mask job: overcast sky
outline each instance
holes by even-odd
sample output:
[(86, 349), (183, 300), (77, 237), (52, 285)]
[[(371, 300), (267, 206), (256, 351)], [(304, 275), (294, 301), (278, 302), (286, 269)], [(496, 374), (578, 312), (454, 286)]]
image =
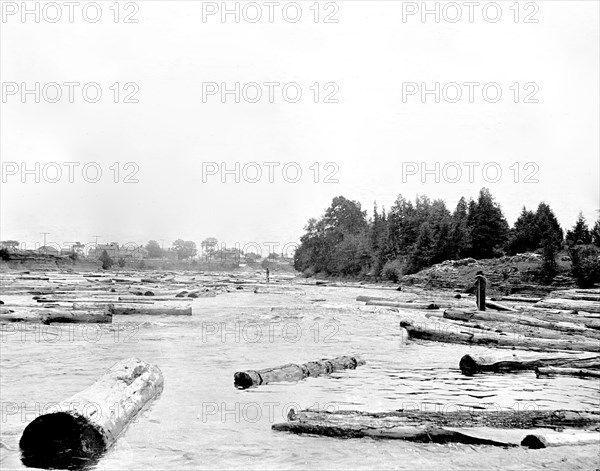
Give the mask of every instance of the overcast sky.
[[(3, 91), (1, 117), (1, 238), (35, 244), (49, 231), (48, 242), (102, 242), (144, 242), (154, 238), (168, 245), (178, 237), (199, 242), (210, 235), (230, 245), (234, 243), (297, 242), (309, 217), (319, 216), (337, 194), (360, 201), (370, 213), (374, 201), (388, 209), (399, 193), (412, 200), (418, 193), (443, 199), (452, 210), (460, 196), (475, 197), (481, 187), (489, 187), (512, 225), (523, 205), (533, 210), (542, 199), (551, 205), (563, 227), (571, 227), (580, 209), (592, 223), (599, 207), (599, 3), (595, 1), (543, 1), (520, 5), (518, 23), (511, 2), (500, 2), (502, 17), (494, 23), (495, 7), (474, 10), (471, 23), (467, 6), (458, 1), (463, 17), (452, 24), (458, 10), (440, 4), (440, 18), (407, 15), (418, 2), (339, 1), (310, 10), (314, 2), (299, 2), (303, 16), (294, 24), (295, 7), (275, 7), (271, 24), (268, 6), (260, 2), (241, 11), (239, 24), (232, 15), (202, 15), (221, 3), (146, 1), (120, 5), (117, 23), (110, 2), (100, 2), (102, 17), (94, 23), (77, 8), (70, 23), (68, 7), (58, 2), (63, 17), (53, 24), (58, 9), (41, 5), (39, 23), (33, 14), (21, 18), (21, 2), (4, 2), (0, 36)], [(237, 104), (233, 95), (210, 94), (209, 82), (233, 84), (261, 83), (262, 98), (255, 104), (256, 87), (248, 86)], [(90, 104), (82, 95), (83, 84), (95, 81), (103, 92), (100, 101)], [(423, 98), (410, 83), (440, 84), (440, 103), (432, 93)], [(232, 170), (240, 164), (239, 184), (234, 175), (206, 174), (223, 163)], [(439, 183), (431, 173), (423, 184), (418, 166), (424, 162), (430, 170), (440, 164)], [(292, 104), (297, 86), (289, 86), (284, 98), (282, 85), (294, 82), (303, 90), (301, 99)], [(23, 83), (32, 90), (40, 82), (40, 104), (34, 93), (21, 96)], [(71, 104), (65, 82), (78, 82)], [(278, 82), (272, 102), (265, 82)], [(55, 104), (56, 88), (45, 84), (58, 82), (63, 96)], [(465, 82), (478, 82), (471, 101)], [(457, 87), (444, 84), (458, 82), (463, 95), (455, 104)], [(35, 162), (40, 163), (39, 183), (35, 183)], [(133, 171), (137, 183), (122, 182)], [(96, 13), (91, 6), (85, 13), (92, 21)], [(87, 99), (93, 101), (95, 88), (89, 86)], [(263, 177), (252, 183), (258, 165)], [(97, 167), (103, 170), (98, 182), (93, 181)], [(259, 5), (263, 18), (252, 22)], [(303, 171), (299, 182), (293, 183), (297, 169)], [(34, 172), (23, 176), (21, 163)], [(72, 184), (65, 161), (74, 170)], [(493, 104), (498, 86), (503, 96)], [(54, 167), (63, 167), (60, 179)]]

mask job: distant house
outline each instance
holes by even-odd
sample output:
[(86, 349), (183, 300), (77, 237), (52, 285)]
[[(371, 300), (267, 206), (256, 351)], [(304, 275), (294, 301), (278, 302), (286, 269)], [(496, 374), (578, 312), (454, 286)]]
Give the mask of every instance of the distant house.
[(105, 250), (109, 257), (114, 260), (118, 260), (119, 248), (118, 243), (114, 242), (109, 244), (98, 244), (93, 248), (89, 252), (88, 256), (92, 258), (99, 258)]
[(50, 246), (42, 246), (35, 251), (42, 254), (53, 255), (58, 256), (59, 254), (59, 250), (54, 247)]
[(147, 257), (147, 250), (142, 246), (134, 245), (130, 246), (122, 246), (118, 252), (118, 258), (123, 258), (126, 260), (134, 260), (138, 261), (143, 259)]

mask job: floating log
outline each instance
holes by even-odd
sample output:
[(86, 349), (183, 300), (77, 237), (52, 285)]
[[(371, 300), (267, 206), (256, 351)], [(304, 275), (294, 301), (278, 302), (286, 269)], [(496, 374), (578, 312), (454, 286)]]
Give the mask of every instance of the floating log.
[(591, 368), (600, 368), (600, 356), (587, 356), (583, 357), (574, 355), (561, 357), (524, 357), (513, 355), (501, 357), (495, 356), (476, 356), (467, 354), (462, 357), (459, 363), (459, 367), (462, 373), (466, 375), (470, 375), (487, 372), (500, 373), (504, 373), (527, 370), (534, 370), (538, 367), (551, 366), (561, 366)]
[(521, 443), (522, 446), (533, 449), (538, 449), (559, 446), (570, 446), (594, 444), (600, 444), (600, 432), (596, 431), (564, 431), (558, 432), (550, 430), (545, 430), (532, 434), (528, 434)]
[(126, 306), (111, 305), (110, 312), (114, 315), (192, 315), (192, 306), (184, 307), (163, 307), (155, 306), (151, 307), (139, 306)]
[(555, 291), (550, 293), (551, 297), (555, 298), (586, 301), (600, 302), (600, 295), (596, 293), (577, 290), (572, 290), (568, 291)]
[[(558, 331), (581, 335), (592, 338), (600, 339), (600, 334), (587, 328), (584, 324), (578, 324), (571, 322), (558, 322), (541, 320), (534, 317), (530, 317), (519, 314), (493, 313), (473, 310), (453, 309), (444, 311), (443, 318), (455, 320), (468, 321), (476, 320), (494, 322), (510, 323), (535, 327), (542, 329), (548, 329), (552, 331)], [(541, 334), (540, 337), (553, 338), (560, 338), (559, 334), (550, 336)]]
[(413, 323), (412, 321), (401, 321), (399, 325), (407, 330), (410, 338), (429, 340), (448, 343), (469, 344), (474, 344), (506, 348), (511, 348), (553, 350), (567, 350), (600, 352), (600, 342), (584, 341), (579, 340), (538, 338), (526, 337), (514, 332), (494, 332), (475, 329), (448, 323), (436, 322)]
[(487, 307), (498, 310), (499, 311), (516, 311), (516, 310), (512, 308), (493, 301), (487, 300), (486, 301), (486, 307)]
[(148, 298), (152, 300), (145, 300), (145, 297), (132, 295), (133, 296), (119, 296), (118, 299), (120, 301), (125, 301), (145, 304), (160, 301), (177, 302), (184, 301), (190, 302), (190, 300), (185, 298), (155, 296)]
[(542, 298), (523, 297), (517, 296), (504, 296), (500, 298), (503, 301), (521, 302), (530, 303), (536, 303), (542, 300)]
[[(546, 366), (544, 367), (537, 367), (535, 370), (537, 377), (544, 376), (572, 376), (583, 377), (600, 378), (600, 369), (593, 370), (584, 368), (572, 367), (558, 367)], [(596, 368), (600, 368), (600, 362), (596, 362), (590, 365)]]
[[(301, 434), (308, 434), (342, 438), (358, 438), (369, 437), (381, 439), (397, 439), (429, 443), (459, 443), (504, 446), (517, 446), (523, 444), (526, 437), (543, 435), (547, 432), (541, 427), (575, 427), (580, 428), (597, 426), (600, 416), (596, 413), (572, 411), (507, 411), (485, 412), (464, 411), (440, 412), (399, 411), (380, 413), (370, 413), (355, 411), (338, 411), (334, 412), (305, 410), (298, 413), (292, 409), (288, 415), (288, 422), (273, 425), (271, 429)], [(536, 442), (531, 438), (522, 446), (531, 446)]]
[(375, 300), (371, 300), (366, 302), (367, 307), (368, 306), (396, 307), (400, 308), (413, 309), (418, 309), (431, 310), (438, 309), (441, 307), (437, 304), (433, 303), (419, 303), (401, 302), (381, 301)]
[(25, 466), (45, 468), (72, 468), (74, 464), (81, 466), (83, 460), (93, 463), (114, 443), (125, 428), (149, 402), (159, 394), (163, 387), (163, 376), (158, 367), (133, 358), (120, 361), (110, 368), (99, 380), (89, 387), (53, 407), (51, 412), (41, 415), (32, 421), (25, 429), (19, 443), (22, 453), (22, 459)]
[(356, 296), (356, 301), (361, 302), (377, 301), (396, 302), (400, 302), (395, 300), (388, 297), (369, 296), (365, 295), (361, 295), (357, 297)]
[(0, 322), (9, 323), (17, 322), (36, 323), (50, 324), (55, 323), (112, 323), (112, 315), (108, 308), (101, 310), (88, 310), (61, 308), (39, 308), (35, 309), (24, 307), (12, 307), (6, 312), (2, 311), (0, 314)]
[(244, 389), (274, 382), (291, 381), (298, 381), (310, 377), (314, 377), (345, 369), (353, 369), (366, 363), (359, 358), (350, 356), (343, 356), (335, 358), (313, 361), (302, 364), (287, 364), (280, 367), (238, 372), (234, 373), (234, 385), (239, 389)]
[(536, 307), (573, 311), (583, 311), (593, 313), (600, 313), (600, 303), (591, 301), (583, 301), (557, 298), (555, 299), (546, 299), (535, 304)]

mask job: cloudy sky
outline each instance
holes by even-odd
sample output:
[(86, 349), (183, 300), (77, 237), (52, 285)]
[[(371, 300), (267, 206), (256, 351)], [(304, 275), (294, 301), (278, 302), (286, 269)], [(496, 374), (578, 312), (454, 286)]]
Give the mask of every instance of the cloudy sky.
[(418, 193), (445, 200), (452, 210), (460, 196), (475, 197), (481, 187), (489, 187), (512, 225), (523, 205), (534, 209), (541, 200), (551, 204), (563, 226), (571, 226), (580, 210), (593, 222), (599, 207), (599, 3), (594, 1), (557, 1), (481, 3), (473, 12), (463, 3), (427, 2), (428, 9), (440, 11), (421, 17), (421, 2), (368, 1), (268, 3), (227, 2), (227, 8), (241, 13), (221, 16), (221, 2), (161, 1), (115, 2), (82, 3), (71, 12), (64, 3), (26, 2), (32, 12), (22, 17), (21, 2), (2, 2), (1, 45), (1, 239), (16, 239), (32, 246), (48, 231), (48, 242), (93, 241), (145, 242), (149, 239), (164, 240), (165, 247), (178, 237), (199, 242), (211, 235), (228, 244), (297, 241), (308, 218), (320, 215), (337, 194), (358, 200), (370, 211), (374, 201), (389, 208), (399, 193), (413, 199)]

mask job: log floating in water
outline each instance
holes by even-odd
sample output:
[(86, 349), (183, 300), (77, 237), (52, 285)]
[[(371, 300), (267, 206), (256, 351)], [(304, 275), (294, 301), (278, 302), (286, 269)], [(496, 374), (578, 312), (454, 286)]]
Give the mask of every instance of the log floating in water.
[(371, 300), (366, 302), (367, 307), (368, 306), (396, 307), (400, 308), (413, 309), (420, 309), (431, 310), (438, 309), (441, 307), (435, 303), (421, 303), (399, 302), (381, 301), (375, 300)]
[(487, 300), (486, 301), (486, 307), (487, 307), (500, 311), (516, 311), (516, 310), (512, 308), (493, 301)]
[(557, 299), (545, 299), (535, 304), (536, 307), (573, 311), (571, 310), (582, 311), (593, 313), (600, 313), (600, 302), (575, 300), (555, 298)]
[(163, 307), (155, 306), (157, 307), (135, 306), (123, 306), (111, 305), (109, 309), (113, 315), (192, 315), (192, 306), (182, 307)]
[[(600, 378), (600, 370), (598, 369), (594, 370), (590, 369), (575, 367), (558, 367), (547, 366), (543, 367), (537, 367), (535, 370), (537, 377), (544, 376), (574, 376), (581, 377)], [(590, 365), (591, 367), (598, 368), (600, 367), (600, 362), (595, 363)]]
[(542, 300), (542, 298), (523, 297), (517, 296), (504, 296), (499, 300), (506, 301), (519, 302), (532, 303), (536, 303)]
[(2, 311), (0, 314), (0, 322), (15, 322), (38, 323), (48, 324), (55, 323), (112, 323), (112, 315), (108, 308), (103, 310), (93, 309), (95, 310), (60, 308), (43, 308), (11, 307), (8, 312)]
[[(291, 410), (288, 416), (288, 422), (272, 425), (273, 430), (342, 438), (356, 438), (369, 437), (381, 439), (398, 439), (422, 442), (479, 444), (503, 446), (517, 446), (523, 443), (526, 437), (547, 433), (541, 427), (593, 427), (598, 425), (600, 416), (595, 412), (561, 411), (551, 411), (445, 412), (432, 412), (400, 411), (380, 413), (370, 413), (355, 411), (342, 411), (332, 412), (307, 410), (299, 412)], [(536, 442), (530, 438), (523, 446), (529, 446)]]
[(568, 431), (558, 432), (550, 430), (546, 430), (527, 435), (520, 444), (526, 448), (538, 449), (559, 446), (572, 446), (577, 445), (600, 444), (600, 432), (596, 431)]
[(551, 366), (561, 366), (589, 368), (600, 368), (600, 356), (589, 356), (583, 357), (574, 355), (562, 357), (528, 357), (523, 358), (515, 355), (501, 357), (495, 356), (476, 356), (467, 354), (462, 357), (459, 363), (459, 367), (464, 375), (470, 375), (487, 372), (500, 373), (504, 373), (527, 370), (534, 370), (538, 367)]
[(280, 367), (238, 372), (234, 373), (234, 386), (240, 389), (244, 389), (274, 382), (291, 381), (298, 381), (310, 377), (314, 377), (345, 369), (353, 369), (366, 363), (359, 358), (350, 356), (343, 356), (335, 358), (313, 361), (302, 364), (287, 364)]
[[(514, 314), (485, 312), (473, 310), (450, 309), (443, 312), (443, 318), (454, 320), (467, 321), (473, 320), (510, 323), (564, 332), (586, 336), (591, 338), (600, 339), (600, 335), (596, 332), (587, 328), (584, 324), (577, 324), (572, 322), (554, 321), (547, 321), (522, 315), (518, 313)], [(539, 336), (544, 338), (544, 335)]]
[(161, 392), (163, 385), (163, 376), (158, 367), (133, 358), (120, 361), (113, 366), (94, 384), (55, 406), (54, 411), (41, 415), (32, 421), (25, 429), (19, 443), (22, 453), (23, 463), (27, 466), (49, 468), (70, 468), (75, 464), (80, 466), (83, 460), (95, 460), (113, 444), (125, 428), (136, 416), (144, 406)]
[(591, 341), (550, 339), (542, 338), (526, 337), (514, 332), (492, 332), (441, 322), (426, 322), (417, 324), (410, 321), (401, 321), (399, 325), (407, 330), (410, 338), (429, 340), (450, 343), (487, 345), (503, 348), (539, 349), (548, 350), (567, 350), (600, 352), (600, 342)]

